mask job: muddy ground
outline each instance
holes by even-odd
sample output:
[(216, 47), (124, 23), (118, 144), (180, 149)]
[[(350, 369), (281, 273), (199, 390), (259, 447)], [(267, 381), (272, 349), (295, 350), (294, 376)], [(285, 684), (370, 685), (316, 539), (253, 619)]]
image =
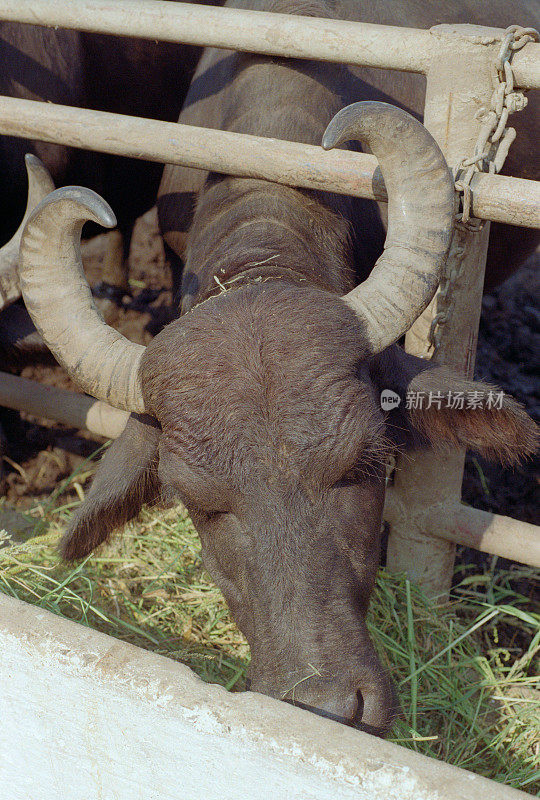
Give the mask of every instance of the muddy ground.
[[(477, 377), (493, 382), (516, 397), (540, 423), (540, 251), (509, 280), (484, 298), (479, 338), (476, 372)], [(50, 494), (96, 447), (96, 438), (43, 420), (20, 419), (16, 413), (4, 410), (0, 415), (6, 440), (4, 450), (4, 488), (8, 506), (24, 508), (35, 504), (36, 500), (46, 502)], [(125, 292), (119, 292), (115, 299), (99, 300), (106, 319), (131, 339), (146, 344), (169, 317), (171, 304), (171, 278), (162, 243), (156, 231), (155, 211), (151, 211), (139, 220), (134, 230), (129, 256), (123, 265)], [(474, 506), (540, 525), (539, 493), (540, 461), (538, 457), (512, 469), (503, 469), (478, 457), (468, 456), (463, 487), (463, 500)], [(98, 285), (104, 274), (104, 252), (109, 234), (105, 234), (90, 241), (83, 250), (85, 266), (91, 285)], [(26, 367), (21, 375), (63, 388), (75, 388), (61, 368), (56, 366)], [(485, 567), (491, 559), (472, 550), (460, 548), (459, 561)], [(110, 273), (111, 267), (107, 262), (105, 272)]]

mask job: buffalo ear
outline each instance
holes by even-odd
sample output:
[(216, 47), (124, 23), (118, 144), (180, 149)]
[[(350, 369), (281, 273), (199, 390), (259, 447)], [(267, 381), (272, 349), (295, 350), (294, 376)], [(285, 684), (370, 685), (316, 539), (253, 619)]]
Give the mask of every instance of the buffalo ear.
[(405, 353), (401, 348), (394, 346), (373, 361), (371, 373), (380, 390), (389, 389), (399, 395), (399, 404), (389, 413), (387, 421), (389, 434), (399, 446), (408, 449), (429, 446), (436, 448), (463, 447), (477, 451), (486, 458), (506, 464), (513, 464), (536, 451), (539, 441), (539, 429), (520, 404), (493, 385), (463, 378), (447, 367), (435, 365)]
[[(507, 465), (516, 463), (535, 452), (539, 441), (539, 428), (518, 402), (495, 386), (483, 382), (467, 380), (459, 377), (444, 367), (438, 367), (421, 373), (410, 382), (409, 389), (412, 402), (408, 414), (411, 425), (434, 446), (465, 447), (476, 451), (486, 458)], [(451, 403), (462, 397), (464, 401), (464, 407), (452, 408)], [(433, 398), (444, 397), (439, 409), (438, 401), (433, 405)], [(417, 407), (416, 398), (423, 398), (422, 407)], [(473, 406), (478, 400), (479, 406), (467, 408), (467, 404), (472, 402)]]
[(137, 515), (144, 503), (150, 502), (159, 496), (160, 488), (157, 472), (158, 458), (158, 447), (161, 430), (159, 424), (149, 416), (132, 414), (119, 438), (114, 441), (101, 460), (90, 491), (74, 516), (60, 544), (61, 555), (69, 561), (84, 557), (106, 540), (111, 532)]

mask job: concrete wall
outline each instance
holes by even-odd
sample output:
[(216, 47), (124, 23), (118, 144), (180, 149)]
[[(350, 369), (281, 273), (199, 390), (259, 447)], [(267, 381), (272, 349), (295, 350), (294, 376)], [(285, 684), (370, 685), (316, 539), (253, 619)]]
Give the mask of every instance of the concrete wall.
[(0, 594), (0, 798), (7, 800), (229, 800), (450, 800), (478, 799), (502, 800), (529, 796), (314, 715), (254, 693), (230, 694), (220, 687), (203, 683), (186, 667)]

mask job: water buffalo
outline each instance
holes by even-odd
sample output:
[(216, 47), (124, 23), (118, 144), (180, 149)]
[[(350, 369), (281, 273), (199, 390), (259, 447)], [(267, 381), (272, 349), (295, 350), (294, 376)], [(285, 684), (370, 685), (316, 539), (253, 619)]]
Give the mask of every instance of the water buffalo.
[[(397, 709), (393, 686), (369, 639), (365, 618), (379, 560), (379, 542), (387, 455), (397, 446), (466, 446), (510, 464), (535, 448), (536, 428), (519, 405), (508, 396), (499, 404), (407, 408), (403, 400), (407, 391), (418, 393), (479, 392), (486, 399), (492, 387), (464, 379), (443, 367), (407, 355), (395, 343), (432, 298), (448, 248), (452, 229), (453, 183), (438, 145), (414, 117), (386, 103), (368, 101), (342, 109), (341, 90), (347, 73), (339, 67), (206, 50), (185, 113), (198, 109), (204, 125), (333, 147), (360, 138), (378, 157), (389, 193), (389, 230), (384, 251), (368, 279), (355, 287), (357, 266), (366, 267), (377, 248), (372, 229), (377, 219), (370, 205), (323, 193), (298, 190), (262, 181), (209, 175), (194, 188), (188, 170), (169, 170), (160, 210), (184, 263), (180, 315), (144, 348), (125, 340), (98, 317), (82, 277), (78, 244), (84, 220), (114, 225), (114, 215), (106, 203), (89, 190), (73, 187), (52, 192), (31, 215), (23, 236), (20, 273), (26, 304), (47, 344), (85, 391), (133, 413), (125, 430), (103, 458), (92, 487), (65, 534), (62, 547), (66, 559), (83, 557), (161, 493), (181, 500), (190, 512), (203, 542), (203, 558), (251, 646), (251, 688), (379, 732), (387, 730)], [(329, 16), (336, 12), (331, 0), (264, 0), (240, 4), (289, 13)], [(381, 408), (380, 393), (390, 388), (403, 402), (386, 414)], [(192, 215), (188, 235), (181, 225)]]

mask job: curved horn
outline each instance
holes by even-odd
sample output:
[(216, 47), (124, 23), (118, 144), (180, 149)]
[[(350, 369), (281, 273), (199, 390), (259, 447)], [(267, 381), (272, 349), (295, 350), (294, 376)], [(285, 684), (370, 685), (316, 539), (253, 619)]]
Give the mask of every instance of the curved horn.
[(0, 249), (0, 309), (16, 301), (21, 295), (17, 270), (20, 243), (23, 230), (29, 215), (42, 199), (48, 195), (55, 187), (49, 172), (38, 158), (31, 154), (26, 154), (25, 159), (28, 181), (28, 196), (26, 210), (22, 221), (18, 229), (11, 239)]
[(106, 202), (93, 191), (79, 187), (66, 187), (50, 193), (32, 213), (22, 234), (19, 271), (21, 288), (26, 305), (36, 327), (57, 359), (67, 370), (75, 382), (87, 393), (120, 409), (143, 413), (144, 407), (139, 375), (140, 361), (145, 348), (130, 341), (105, 323), (95, 305), (83, 271), (80, 250), (80, 237), (83, 224), (91, 220), (108, 228), (117, 225), (114, 214)]
[(369, 101), (351, 104), (336, 114), (325, 131), (322, 144), (324, 149), (330, 149), (346, 141), (357, 140), (367, 144), (379, 162), (388, 192), (388, 229), (384, 250), (368, 279), (342, 298), (364, 322), (370, 348), (375, 353), (382, 351), (405, 333), (426, 307), (436, 292), (452, 235), (454, 204), (454, 186), (445, 158), (434, 139), (421, 123), (406, 112), (386, 103)]

